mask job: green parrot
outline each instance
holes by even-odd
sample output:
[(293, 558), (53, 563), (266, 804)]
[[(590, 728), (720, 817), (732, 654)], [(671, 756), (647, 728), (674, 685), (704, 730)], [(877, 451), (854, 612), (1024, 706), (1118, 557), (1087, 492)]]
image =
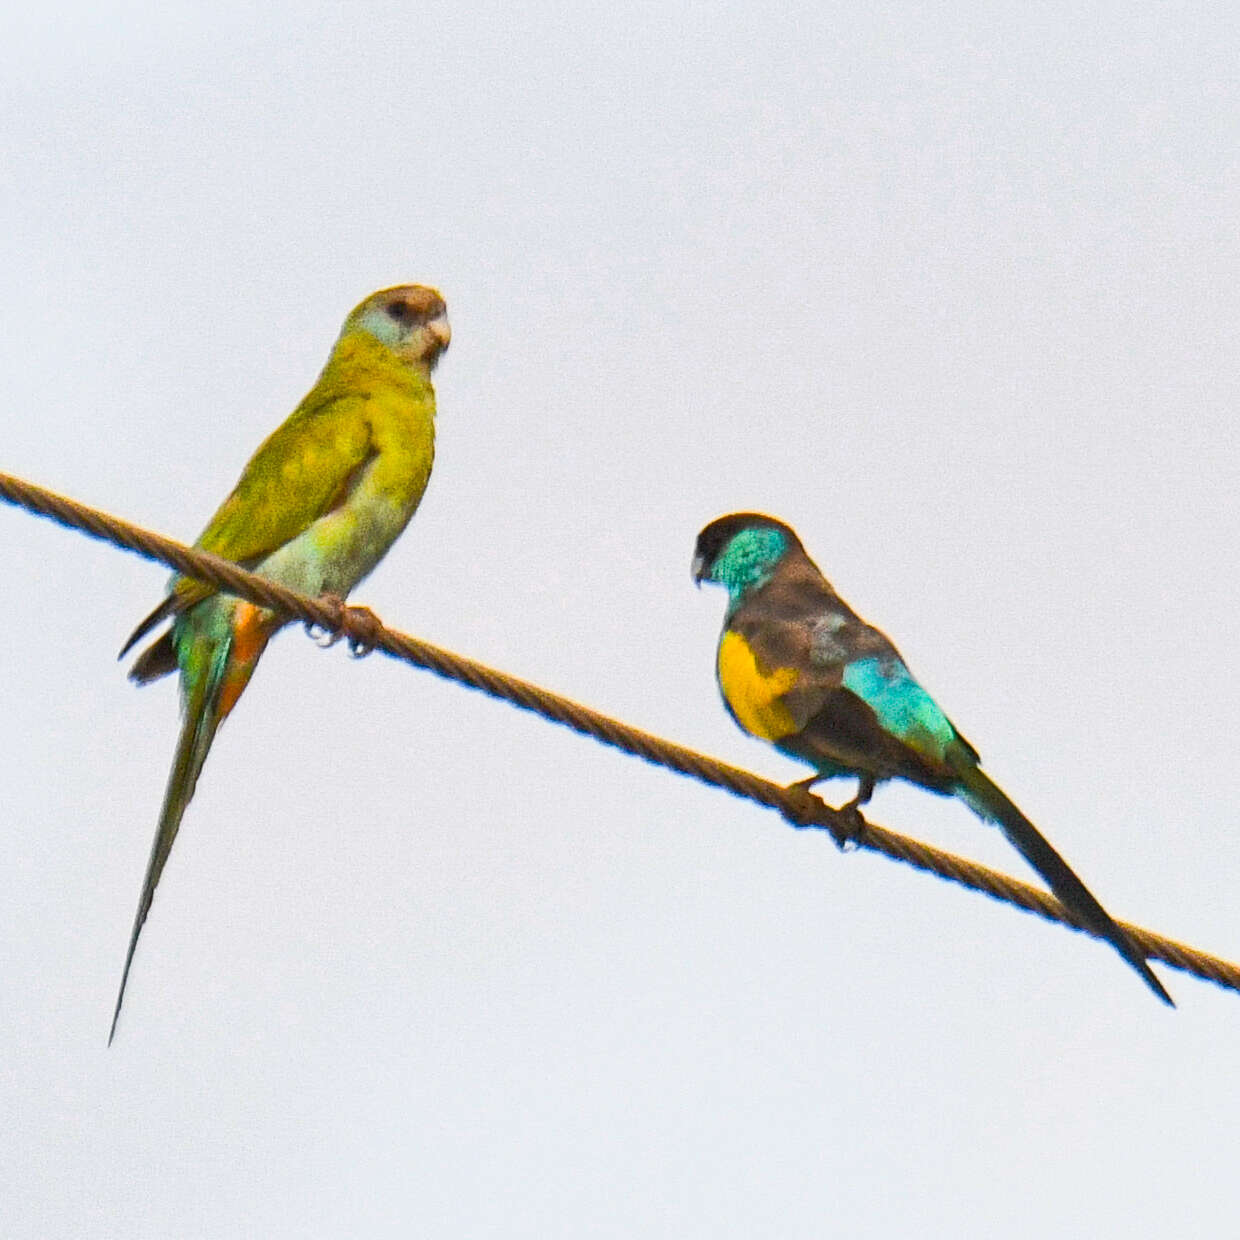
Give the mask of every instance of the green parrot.
[(730, 595), (717, 653), (717, 681), (728, 712), (743, 729), (817, 770), (801, 787), (841, 775), (858, 779), (858, 793), (844, 808), (860, 819), (857, 807), (868, 802), (877, 782), (899, 777), (936, 793), (958, 797), (982, 820), (996, 824), (1079, 922), (1112, 945), (1161, 1001), (1175, 1005), (1147, 963), (1145, 951), (1114, 921), (1054, 847), (981, 769), (979, 755), (911, 674), (890, 639), (852, 612), (810, 558), (795, 532), (782, 521), (757, 513), (735, 513), (716, 519), (699, 532), (693, 562), (693, 580), (721, 584)]
[[(306, 595), (343, 597), (373, 570), (409, 522), (426, 489), (433, 465), (435, 396), (429, 375), (451, 339), (445, 304), (437, 290), (409, 284), (373, 293), (349, 314), (318, 381), (287, 420), (263, 442), (195, 545)], [(167, 596), (129, 637), (121, 656), (162, 622), (171, 618), (171, 628), (140, 655), (128, 675), (140, 685), (179, 670), (183, 721), (127, 951), (109, 1038), (113, 1039), (136, 946), (159, 880), (216, 732), (243, 692), (268, 641), (284, 621), (277, 614), (180, 575), (173, 577)]]

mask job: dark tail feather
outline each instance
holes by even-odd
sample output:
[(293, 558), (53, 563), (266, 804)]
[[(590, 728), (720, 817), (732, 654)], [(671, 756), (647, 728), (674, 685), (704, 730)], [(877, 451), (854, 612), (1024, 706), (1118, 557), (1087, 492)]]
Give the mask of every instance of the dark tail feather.
[(181, 602), (176, 594), (169, 594), (160, 603), (133, 631), (118, 654), (118, 659), (123, 659), (138, 642), (161, 623), (175, 614), (181, 607)]
[(1174, 1008), (1174, 1002), (1147, 963), (1146, 954), (1110, 916), (1060, 855), (1008, 797), (978, 767), (971, 765), (959, 771), (958, 794), (979, 817), (997, 824), (1012, 844), (1042, 877), (1058, 900), (1091, 931), (1110, 942), (1123, 958), (1137, 971), (1148, 986), (1164, 1002)]
[[(182, 582), (133, 630), (117, 657), (124, 658), (139, 641), (166, 620), (182, 614), (215, 593), (214, 587), (198, 582)], [(129, 678), (139, 684), (143, 684), (178, 670), (176, 650), (170, 633), (166, 633), (141, 654), (129, 672)]]
[(171, 631), (168, 632), (146, 649), (135, 662), (128, 674), (128, 678), (136, 684), (142, 685), (170, 674), (178, 670), (176, 650)]
[(193, 796), (198, 778), (221, 720), (217, 706), (227, 664), (231, 642), (222, 642), (200, 684), (192, 692), (185, 706), (185, 718), (169, 778), (128, 947), (108, 1040), (109, 1047), (114, 1037), (138, 940), (185, 811)]

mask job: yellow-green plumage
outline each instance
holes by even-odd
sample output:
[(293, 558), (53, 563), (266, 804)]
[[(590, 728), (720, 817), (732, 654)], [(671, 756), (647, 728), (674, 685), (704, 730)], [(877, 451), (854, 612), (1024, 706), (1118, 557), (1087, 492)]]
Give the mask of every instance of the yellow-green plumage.
[(375, 339), (355, 333), (341, 339), (315, 387), (289, 419), (260, 446), (235, 489), (203, 533), (198, 545), (226, 558), (242, 561), (264, 554), (290, 541), (330, 510), (339, 510), (358, 474), (367, 464), (364, 493), (351, 499), (384, 502), (407, 520), (416, 507), (429, 480), (434, 456), (434, 393), (428, 374), (416, 373)]
[[(433, 465), (435, 398), (429, 374), (450, 338), (443, 299), (434, 290), (414, 285), (384, 290), (369, 297), (351, 313), (316, 384), (291, 416), (261, 445), (196, 545), (304, 593), (344, 596), (373, 569), (410, 520), (425, 491)], [(139, 683), (180, 671), (184, 722), (129, 944), (112, 1027), (114, 1035), (133, 954), (163, 868), (216, 730), (244, 689), (269, 638), (281, 624), (278, 616), (179, 575), (173, 579), (167, 598), (140, 624), (122, 652), (169, 617), (172, 629), (141, 654), (130, 674)]]

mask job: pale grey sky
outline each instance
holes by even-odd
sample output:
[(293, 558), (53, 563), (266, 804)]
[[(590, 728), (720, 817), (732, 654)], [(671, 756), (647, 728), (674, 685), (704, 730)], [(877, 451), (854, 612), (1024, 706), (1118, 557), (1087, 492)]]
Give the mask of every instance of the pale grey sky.
[[(846, 598), (895, 638), (917, 674), (1111, 911), (1223, 955), (1240, 955), (1238, 511), (1240, 18), (1224, 5), (777, 5), (121, 5), (35, 5), (0, 15), (3, 450), (0, 468), (191, 540), (256, 447), (310, 386), (347, 311), (373, 288), (413, 279), (442, 288), (456, 335), (438, 372), (440, 451), (428, 497), (403, 540), (356, 596), (392, 624), (531, 678), (650, 729), (781, 780), (804, 773), (735, 729), (718, 703), (711, 669), (723, 598), (689, 585), (693, 536), (720, 512), (757, 507), (789, 519)], [(319, 652), (297, 631), (278, 639), (211, 755), (140, 945), (116, 1045), (104, 1048), (115, 987), (176, 733), (174, 688), (133, 689), (114, 654), (164, 586), (160, 569), (6, 508), (0, 511), (0, 562), (9, 585), (0, 922), (4, 1232), (15, 1237), (971, 1237), (1220, 1235), (1234, 1225), (1240, 998), (1160, 968), (1180, 1007), (1165, 1012), (1108, 948), (866, 854), (840, 856), (825, 838), (389, 661)], [(873, 819), (1026, 876), (1004, 841), (960, 807), (912, 790), (880, 790)]]

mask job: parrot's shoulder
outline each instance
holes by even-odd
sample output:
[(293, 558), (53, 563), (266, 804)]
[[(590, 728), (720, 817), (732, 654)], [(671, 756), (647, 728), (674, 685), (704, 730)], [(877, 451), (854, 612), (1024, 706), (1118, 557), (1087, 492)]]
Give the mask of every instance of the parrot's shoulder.
[(329, 391), (319, 385), (255, 451), (239, 480), (198, 539), (198, 546), (239, 562), (253, 561), (296, 534), (329, 507), (337, 494), (373, 450), (365, 393)]
[(801, 565), (790, 565), (786, 571), (777, 572), (736, 610), (729, 624), (746, 635), (758, 648), (785, 662), (795, 661), (806, 670), (837, 667), (862, 652), (894, 654), (894, 649), (880, 632), (862, 621), (838, 595), (812, 564), (806, 561)]

